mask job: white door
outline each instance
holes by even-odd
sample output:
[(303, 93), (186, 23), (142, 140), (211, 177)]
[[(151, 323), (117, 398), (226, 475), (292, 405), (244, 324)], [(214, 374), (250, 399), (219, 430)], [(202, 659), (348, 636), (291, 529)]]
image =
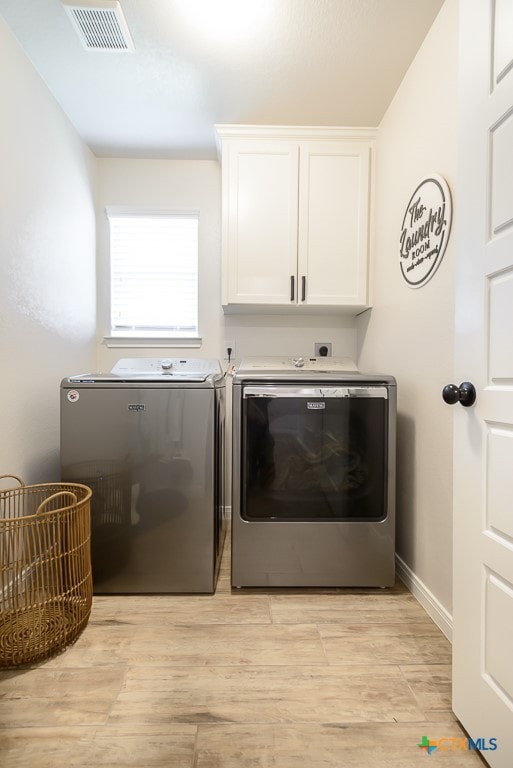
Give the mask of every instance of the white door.
[(481, 738), (482, 755), (492, 768), (511, 768), (513, 762), (513, 0), (466, 0), (460, 4), (461, 24), (460, 47), (461, 106), (460, 157), (455, 203), (458, 258), (456, 302), (456, 384), (469, 379), (477, 389), (477, 401), (470, 409), (455, 404), (454, 502), (453, 709), (474, 742)]

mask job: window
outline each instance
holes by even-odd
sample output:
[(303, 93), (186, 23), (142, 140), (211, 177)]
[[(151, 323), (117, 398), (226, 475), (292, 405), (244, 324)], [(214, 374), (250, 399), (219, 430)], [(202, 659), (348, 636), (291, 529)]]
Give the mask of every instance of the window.
[(112, 210), (106, 210), (110, 225), (111, 297), (111, 332), (113, 336), (190, 338), (198, 336), (198, 241), (199, 213), (119, 213)]

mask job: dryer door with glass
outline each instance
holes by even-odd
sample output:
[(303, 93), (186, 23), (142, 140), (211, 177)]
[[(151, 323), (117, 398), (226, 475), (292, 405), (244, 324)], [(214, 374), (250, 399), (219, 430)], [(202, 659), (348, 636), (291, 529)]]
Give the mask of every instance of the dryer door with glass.
[(241, 517), (247, 521), (379, 522), (387, 516), (388, 416), (388, 391), (386, 386), (326, 386), (318, 385), (296, 386), (289, 384), (249, 385), (243, 387), (242, 407), (241, 496)]

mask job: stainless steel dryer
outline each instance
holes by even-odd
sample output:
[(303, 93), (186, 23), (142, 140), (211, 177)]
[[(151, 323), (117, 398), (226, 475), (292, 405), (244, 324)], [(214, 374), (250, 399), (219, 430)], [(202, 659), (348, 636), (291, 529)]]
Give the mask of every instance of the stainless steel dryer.
[(261, 358), (243, 360), (233, 378), (232, 573), (232, 587), (387, 587), (395, 582), (395, 477), (396, 383), (392, 376), (361, 374), (350, 360), (330, 358)]
[(61, 382), (61, 472), (63, 480), (78, 481), (92, 487), (91, 542), (94, 593), (212, 593), (215, 589), (225, 532), (224, 497), (225, 379), (218, 361), (205, 359), (141, 359), (121, 359), (110, 373), (71, 376)]

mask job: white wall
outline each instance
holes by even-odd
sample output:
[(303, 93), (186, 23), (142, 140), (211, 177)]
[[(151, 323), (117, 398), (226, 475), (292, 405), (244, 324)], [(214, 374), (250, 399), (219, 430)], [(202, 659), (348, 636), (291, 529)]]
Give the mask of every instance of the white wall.
[(95, 228), (93, 197), (94, 157), (79, 139), (5, 24), (0, 17), (0, 101), (2, 112), (0, 123), (0, 315), (1, 407), (0, 474), (14, 472), (29, 482), (53, 481), (59, 478), (59, 381), (65, 375), (95, 364)]
[[(224, 358), (224, 341), (235, 341), (236, 358), (254, 355), (313, 355), (314, 341), (332, 341), (334, 355), (356, 356), (356, 335), (354, 319), (330, 316), (242, 315), (224, 315), (221, 304), (221, 178), (219, 162), (211, 161), (99, 159), (98, 164), (98, 341), (98, 362), (101, 370), (109, 370), (120, 357), (179, 355)], [(200, 209), (200, 235), (199, 323), (202, 347), (182, 350), (171, 348), (106, 348), (102, 338), (109, 333), (109, 230), (104, 211), (106, 206), (132, 206), (140, 208)]]
[(452, 605), (452, 412), (441, 400), (441, 388), (453, 379), (453, 360), (455, 247), (454, 236), (450, 239), (444, 259), (434, 276), (423, 288), (411, 289), (402, 278), (399, 266), (399, 234), (406, 205), (417, 184), (426, 174), (437, 173), (446, 178), (457, 206), (456, 176), (458, 0), (447, 0), (404, 79), (379, 128), (377, 169), (374, 270), (374, 308), (358, 318), (359, 367), (364, 370), (394, 374), (398, 382), (397, 553), (419, 583), (449, 621)]

